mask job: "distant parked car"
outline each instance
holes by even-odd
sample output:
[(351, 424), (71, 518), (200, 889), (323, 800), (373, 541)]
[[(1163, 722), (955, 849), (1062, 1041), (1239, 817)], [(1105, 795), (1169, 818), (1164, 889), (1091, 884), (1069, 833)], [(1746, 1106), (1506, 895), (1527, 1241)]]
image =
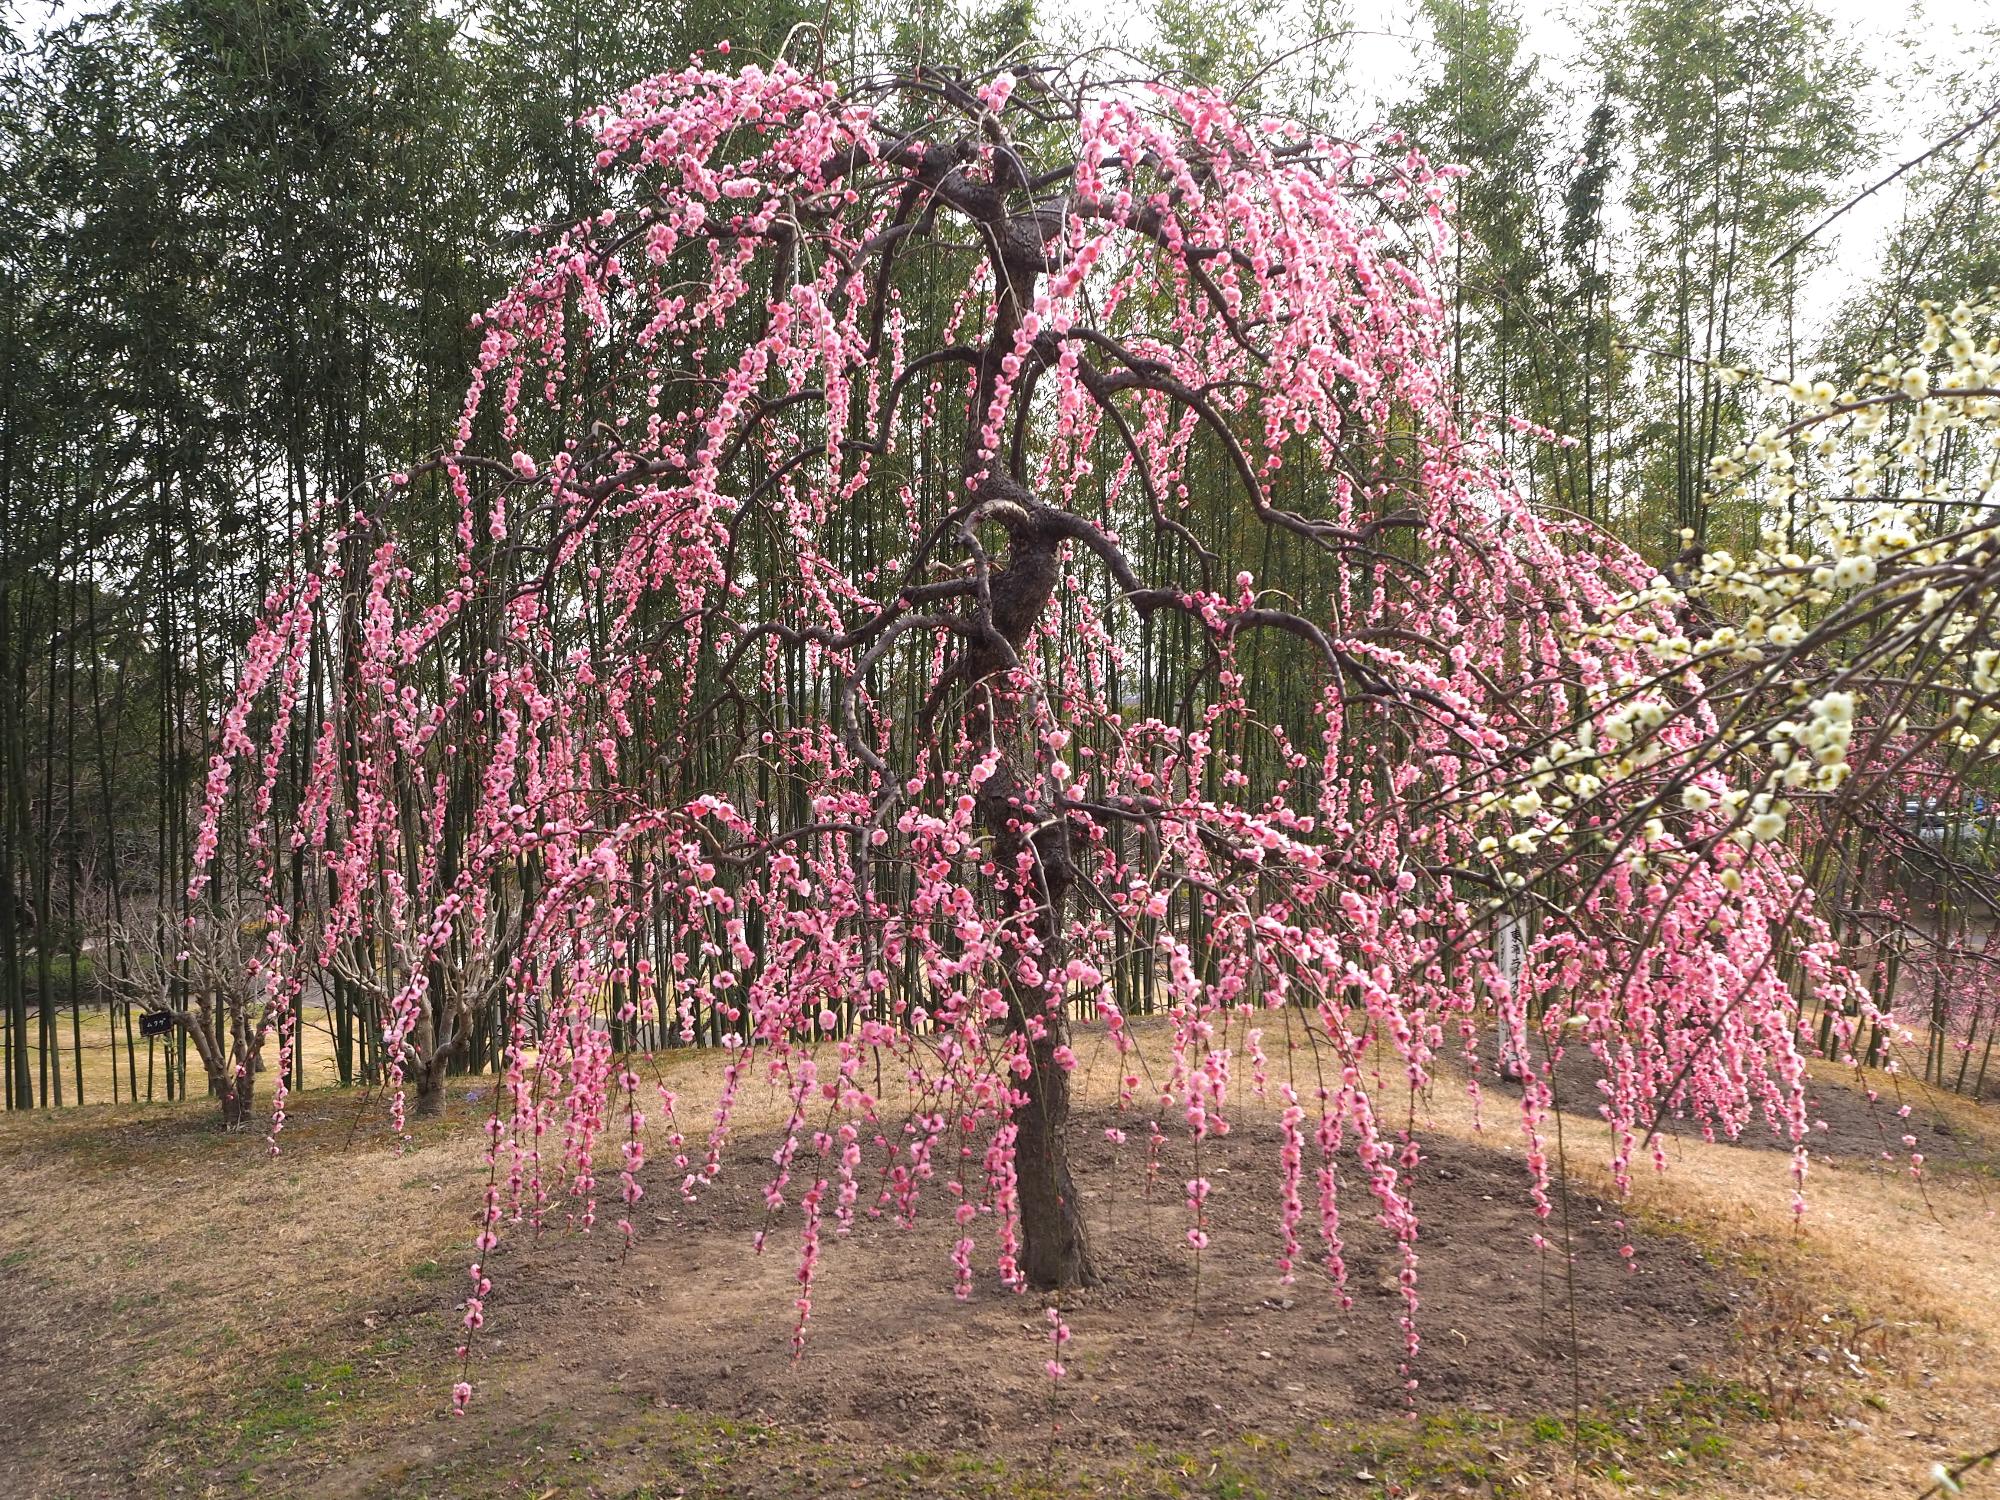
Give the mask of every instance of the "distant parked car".
[(1993, 865), (2000, 852), (2000, 815), (1982, 797), (1975, 797), (1969, 810), (1948, 810), (1940, 807), (1935, 797), (1911, 797), (1905, 799), (1902, 809), (1902, 822), (1924, 845), (1941, 853), (1948, 852), (1956, 859), (1983, 865)]

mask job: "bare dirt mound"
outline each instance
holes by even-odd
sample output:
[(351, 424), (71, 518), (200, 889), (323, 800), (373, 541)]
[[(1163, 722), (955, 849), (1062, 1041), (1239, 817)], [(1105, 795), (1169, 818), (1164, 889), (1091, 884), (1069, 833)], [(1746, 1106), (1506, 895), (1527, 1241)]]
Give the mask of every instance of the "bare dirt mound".
[[(1545, 1226), (1553, 1249), (1538, 1256), (1521, 1158), (1448, 1138), (1426, 1139), (1414, 1182), (1422, 1216), (1417, 1389), (1403, 1389), (1399, 1253), (1363, 1183), (1349, 1176), (1342, 1193), (1352, 1306), (1345, 1307), (1314, 1259), (1317, 1237), (1308, 1161), (1306, 1261), (1293, 1287), (1277, 1282), (1277, 1130), (1248, 1125), (1204, 1146), (1202, 1172), (1216, 1185), (1198, 1281), (1182, 1190), (1193, 1164), (1185, 1142), (1167, 1149), (1147, 1202), (1141, 1129), (1120, 1149), (1104, 1141), (1105, 1116), (1078, 1122), (1078, 1175), (1105, 1285), (1062, 1299), (1074, 1341), (1064, 1353), (1069, 1375), (1052, 1388), (1044, 1298), (1002, 1290), (988, 1268), (965, 1304), (952, 1296), (949, 1251), (955, 1231), (941, 1191), (914, 1229), (866, 1219), (824, 1255), (804, 1358), (793, 1362), (790, 1345), (797, 1251), (796, 1217), (776, 1227), (761, 1258), (749, 1246), (765, 1219), (762, 1178), (745, 1143), (734, 1166), (694, 1204), (657, 1185), (642, 1204), (644, 1233), (621, 1262), (604, 1242), (547, 1237), (535, 1248), (496, 1258), (486, 1384), (470, 1421), (525, 1422), (585, 1391), (617, 1390), (637, 1405), (771, 1424), (835, 1444), (1006, 1453), (1061, 1435), (1065, 1448), (1124, 1453), (1137, 1441), (1171, 1447), (1250, 1433), (1284, 1434), (1313, 1423), (1397, 1418), (1408, 1406), (1525, 1414), (1644, 1396), (1723, 1358), (1742, 1291), (1687, 1244), (1639, 1235), (1629, 1270), (1614, 1209), (1572, 1194), (1567, 1212), (1572, 1259), (1565, 1275), (1560, 1213)], [(982, 1225), (980, 1254), (990, 1263), (991, 1225)]]
[[(1997, 1164), (1995, 1152), (1985, 1136), (1962, 1119), (1979, 1106), (1881, 1070), (1859, 1070), (1827, 1064), (1812, 1067), (1806, 1097), (1811, 1131), (1806, 1143), (1813, 1160), (1884, 1165), (1898, 1173), (1910, 1170), (1913, 1154), (1921, 1154), (1927, 1170), (1952, 1167), (1980, 1168)], [(1604, 1065), (1584, 1046), (1567, 1047), (1554, 1069), (1554, 1084), (1562, 1109), (1589, 1117), (1599, 1114), (1604, 1095)], [(1758, 1117), (1734, 1138), (1680, 1109), (1661, 1118), (1658, 1129), (1669, 1138), (1703, 1139), (1754, 1150), (1792, 1151), (1790, 1135)], [(1479, 1080), (1488, 1101), (1519, 1101), (1522, 1087), (1487, 1069)]]

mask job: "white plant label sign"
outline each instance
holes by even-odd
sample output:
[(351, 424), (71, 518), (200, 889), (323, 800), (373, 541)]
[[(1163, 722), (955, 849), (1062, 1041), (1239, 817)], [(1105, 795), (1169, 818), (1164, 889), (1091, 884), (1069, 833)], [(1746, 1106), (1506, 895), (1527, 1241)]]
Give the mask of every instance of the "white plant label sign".
[[(1510, 991), (1517, 985), (1524, 965), (1527, 942), (1527, 927), (1523, 916), (1509, 912), (1500, 917), (1494, 933), (1493, 952), (1495, 963)], [(1498, 1058), (1502, 1077), (1512, 1080), (1521, 1078), (1523, 1059), (1516, 1047), (1509, 1027), (1502, 1021), (1498, 1027)]]

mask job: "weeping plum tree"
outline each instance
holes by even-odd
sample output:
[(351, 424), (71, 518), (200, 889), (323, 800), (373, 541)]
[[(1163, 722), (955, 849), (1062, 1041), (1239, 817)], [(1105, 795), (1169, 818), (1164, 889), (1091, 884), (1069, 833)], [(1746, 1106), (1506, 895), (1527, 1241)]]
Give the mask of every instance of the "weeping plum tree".
[[(984, 1236), (1003, 1285), (1068, 1288), (1098, 1277), (1067, 1155), (1079, 1027), (1105, 1038), (1121, 1063), (1102, 1107), (1177, 1120), (1198, 1152), (1247, 1092), (1282, 1101), (1280, 1274), (1308, 1258), (1342, 1286), (1341, 1161), (1403, 1246), (1406, 1338), (1416, 1348), (1414, 1144), (1383, 1125), (1380, 1095), (1423, 1086), (1446, 1050), (1477, 1066), (1490, 1013), (1527, 1065), (1528, 1194), (1549, 1212), (1551, 1083), (1529, 1036), (1581, 1038), (1606, 1060), (1620, 1174), (1666, 1107), (1730, 1131), (1769, 1117), (1804, 1151), (1800, 995), (1850, 1015), (1848, 981), (1779, 841), (1713, 839), (1725, 814), (1663, 799), (1708, 733), (1695, 668), (1662, 652), (1680, 606), (1633, 554), (1573, 523), (1538, 516), (1452, 413), (1436, 275), (1452, 175), (1393, 144), (1332, 141), (1163, 83), (1095, 86), (1059, 69), (835, 82), (778, 67), (692, 68), (640, 83), (590, 119), (611, 207), (554, 235), (493, 309), (454, 443), (316, 538), (295, 584), (272, 598), (211, 771), (206, 859), (239, 773), (262, 776), (242, 838), (266, 862), (273, 1004), (362, 954), (395, 975), (385, 1044), (402, 1080), (436, 1011), (441, 965), (482, 951), (505, 996), (490, 1183), (466, 1325), (482, 1322), (486, 1258), (506, 1222), (596, 1221), (600, 1138), (618, 1129), (622, 1217), (646, 1189), (649, 1115), (689, 1196), (716, 1177), (742, 1087), (763, 1080), (792, 1101), (766, 1200), (799, 1222), (800, 1339), (825, 1236), (941, 1198), (958, 1226), (951, 1271), (966, 1296)], [(672, 1094), (641, 1101), (635, 1048), (720, 1040), (721, 1101), (704, 1145), (681, 1132)], [(297, 796), (275, 792), (308, 643), (326, 631), (351, 658)], [(438, 483), (458, 498), (456, 538), (400, 533), (401, 496)], [(324, 901), (269, 877), (288, 850), (326, 872)], [(1219, 1189), (1198, 1174), (1186, 1186), (1194, 1252)], [(1499, 926), (1530, 936), (1520, 964), (1493, 961)], [(1165, 1051), (1139, 1100), (1141, 1042)]]

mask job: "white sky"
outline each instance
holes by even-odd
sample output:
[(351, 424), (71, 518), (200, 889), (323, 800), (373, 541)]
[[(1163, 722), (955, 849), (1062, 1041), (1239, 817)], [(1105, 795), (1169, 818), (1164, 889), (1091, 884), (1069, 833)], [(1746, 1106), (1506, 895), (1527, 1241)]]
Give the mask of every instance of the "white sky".
[[(1938, 113), (1942, 102), (1927, 98), (1924, 80), (1940, 71), (1961, 71), (1969, 56), (1984, 52), (1984, 69), (2000, 93), (2000, 11), (2000, 0), (1811, 0), (1877, 73), (1865, 104), (1866, 117), (1883, 132), (1878, 156), (1857, 162), (1845, 189), (1857, 193), (1967, 122), (1962, 118)], [(1344, 9), (1350, 34), (1347, 82), (1361, 92), (1344, 126), (1361, 131), (1378, 122), (1387, 106), (1406, 96), (1411, 73), (1427, 65), (1428, 32), (1410, 0), (1347, 0)], [(1809, 345), (1809, 336), (1876, 267), (1879, 244), (1905, 207), (1900, 181), (1850, 210), (1816, 238), (1829, 257), (1798, 289), (1801, 347)], [(1577, 126), (1596, 99), (1597, 78), (1587, 63), (1586, 30), (1605, 7), (1603, 0), (1514, 0), (1544, 81), (1558, 87), (1571, 78)], [(1044, 17), (1055, 11), (1075, 31), (1137, 51), (1151, 33), (1134, 0), (1043, 0)], [(1281, 31), (1269, 39), (1282, 47)]]
[[(1940, 103), (1925, 96), (1923, 77), (1957, 69), (1969, 49), (1984, 47), (1988, 74), (2000, 86), (1999, 34), (1980, 41), (1975, 32), (2000, 25), (2000, 0), (1817, 0), (1817, 6), (1857, 47), (1876, 74), (1866, 115), (1883, 130), (1880, 157), (1860, 167), (1846, 186), (1857, 193), (1967, 122), (1937, 113)], [(1878, 247), (1905, 207), (1901, 181), (1852, 208), (1822, 234), (1821, 241), (1833, 253), (1811, 289), (1802, 288), (1801, 309), (1810, 323), (1831, 313), (1850, 289), (1875, 270)], [(1534, 45), (1547, 60), (1544, 76), (1555, 81), (1582, 55), (1582, 33), (1560, 6), (1521, 4)]]

